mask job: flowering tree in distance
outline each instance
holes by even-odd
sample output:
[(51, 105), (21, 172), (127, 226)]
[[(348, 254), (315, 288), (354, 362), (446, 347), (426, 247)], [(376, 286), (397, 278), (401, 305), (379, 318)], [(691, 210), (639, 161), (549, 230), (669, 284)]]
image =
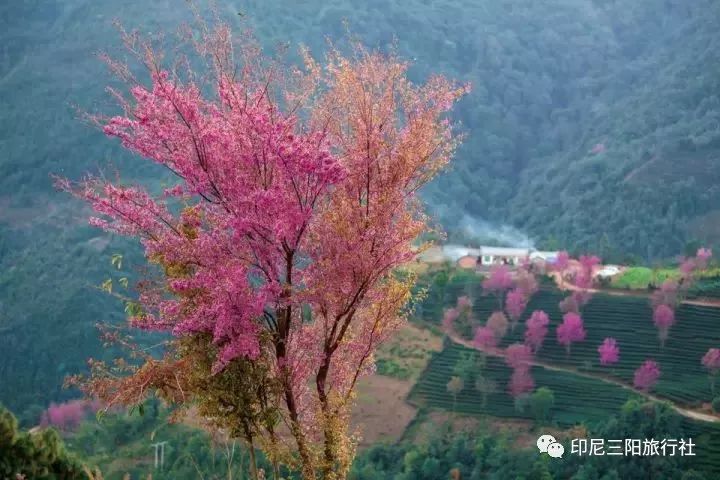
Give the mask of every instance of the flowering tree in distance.
[(711, 384), (711, 389), (714, 393), (715, 380), (720, 372), (720, 349), (716, 348), (710, 348), (703, 357), (701, 361), (702, 365), (709, 371)]
[(619, 354), (620, 350), (615, 339), (609, 337), (604, 339), (603, 343), (598, 347), (598, 351), (600, 358), (600, 363), (605, 366), (613, 364), (619, 362)]
[(535, 310), (526, 321), (525, 343), (532, 348), (535, 353), (540, 349), (548, 332), (549, 318), (545, 312), (540, 310)]
[(652, 360), (647, 360), (634, 372), (634, 386), (638, 389), (647, 392), (653, 387), (659, 378), (661, 373), (658, 364)]
[(516, 398), (524, 394), (531, 392), (535, 388), (535, 383), (530, 371), (529, 364), (514, 368), (508, 385), (508, 389), (512, 397)]
[(503, 301), (505, 293), (513, 286), (513, 279), (509, 268), (505, 265), (497, 265), (492, 268), (487, 278), (482, 281), (482, 289), (491, 294), (496, 295), (500, 309), (503, 309)]
[(507, 294), (505, 302), (505, 309), (511, 320), (511, 330), (513, 330), (526, 308), (529, 299), (521, 289), (515, 288)]
[(507, 333), (509, 325), (507, 318), (502, 311), (496, 311), (491, 314), (486, 323), (487, 327), (492, 330), (495, 336), (498, 341), (502, 339)]
[(564, 276), (569, 266), (570, 257), (567, 251), (560, 251), (557, 255), (554, 262), (552, 264), (552, 270), (558, 272), (560, 279), (560, 283), (561, 289), (564, 285)]
[(674, 310), (665, 304), (661, 304), (654, 309), (653, 316), (654, 325), (658, 328), (658, 333), (661, 345), (664, 346), (669, 334), (669, 329), (675, 322), (675, 314)]
[[(139, 365), (120, 364), (121, 372), (96, 362), (86, 389), (108, 404), (136, 404), (152, 393), (183, 406), (197, 406), (201, 415), (265, 451), (273, 463), (285, 462), (307, 479), (344, 479), (355, 451), (348, 430), (349, 410), (358, 378), (373, 367), (373, 350), (403, 323), (414, 277), (397, 269), (415, 257), (410, 244), (428, 229), (416, 192), (449, 162), (458, 141), (445, 115), (466, 89), (437, 76), (420, 86), (407, 79), (407, 65), (396, 58), (354, 47), (350, 56), (331, 50), (323, 67), (305, 54), (306, 69), (288, 73), (277, 63), (263, 58), (251, 37), (236, 41), (227, 25), (202, 26), (186, 38), (196, 47), (197, 58), (206, 60), (207, 72), (190, 72), (184, 59), (166, 67), (162, 54), (133, 34), (123, 35), (128, 48), (147, 69), (149, 84), (142, 84), (126, 65), (108, 59), (111, 69), (130, 84), (129, 96), (113, 90), (122, 110), (116, 117), (93, 117), (108, 136), (118, 138), (125, 148), (169, 169), (178, 182), (157, 196), (142, 188), (91, 176), (77, 184), (60, 178), (58, 185), (88, 202), (97, 214), (90, 223), (106, 230), (139, 239), (157, 273), (141, 281), (139, 298), (131, 307), (130, 326), (173, 333), (164, 358), (142, 357)], [(293, 443), (275, 433), (278, 424), (286, 423)]]
[(89, 415), (93, 414), (99, 409), (100, 405), (96, 402), (75, 399), (61, 404), (51, 404), (48, 408), (42, 415), (40, 424), (43, 426), (54, 426), (62, 430), (72, 430), (78, 427), (81, 422)]
[(473, 345), (477, 348), (481, 350), (490, 350), (495, 348), (498, 344), (498, 340), (495, 335), (495, 334), (491, 328), (487, 326), (478, 327), (475, 333), (473, 341)]
[(512, 368), (518, 368), (527, 367), (532, 360), (533, 356), (533, 353), (530, 347), (524, 344), (516, 343), (509, 346), (505, 349), (505, 360), (508, 366)]
[(586, 334), (582, 319), (577, 313), (570, 312), (565, 314), (563, 317), (563, 323), (557, 327), (557, 337), (558, 343), (565, 346), (567, 355), (570, 355), (571, 343), (585, 340)]

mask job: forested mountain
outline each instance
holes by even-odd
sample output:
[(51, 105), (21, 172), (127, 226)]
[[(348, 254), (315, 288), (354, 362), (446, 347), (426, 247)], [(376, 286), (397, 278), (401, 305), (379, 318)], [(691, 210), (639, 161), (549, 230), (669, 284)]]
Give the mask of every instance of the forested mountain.
[[(672, 256), (693, 238), (716, 244), (720, 236), (715, 220), (719, 217), (720, 97), (720, 2), (712, 0), (638, 0), (630, 3), (611, 0), (360, 0), (285, 2), (278, 0), (218, 1), (220, 12), (240, 28), (250, 25), (268, 48), (287, 42), (292, 62), (297, 43), (304, 43), (321, 56), (328, 40), (342, 43), (346, 27), (368, 45), (388, 49), (394, 44), (401, 55), (413, 63), (412, 76), (422, 79), (434, 71), (472, 84), (473, 90), (455, 112), (467, 137), (451, 170), (424, 191), (424, 198), (450, 235), (459, 235), (468, 218), (513, 225), (541, 244), (579, 250), (632, 253), (648, 260)], [(171, 31), (191, 14), (174, 1), (32, 0), (4, 2), (0, 7), (0, 289), (0, 400), (16, 410), (62, 395), (59, 386), (64, 375), (83, 369), (86, 357), (100, 354), (93, 324), (122, 317), (119, 302), (91, 288), (109, 275), (111, 253), (123, 252), (128, 276), (138, 252), (121, 240), (110, 238), (85, 225), (85, 214), (74, 200), (52, 189), (51, 173), (77, 178), (86, 171), (118, 166), (136, 178), (161, 178), (160, 172), (121, 153), (116, 144), (77, 120), (75, 109), (112, 111), (103, 87), (112, 81), (92, 52), (102, 49), (116, 50), (120, 42), (110, 23), (115, 17), (131, 28)]]

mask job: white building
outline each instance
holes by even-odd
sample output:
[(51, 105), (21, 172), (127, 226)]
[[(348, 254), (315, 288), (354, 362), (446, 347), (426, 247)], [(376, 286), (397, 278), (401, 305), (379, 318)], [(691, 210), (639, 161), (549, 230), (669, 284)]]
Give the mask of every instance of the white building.
[(526, 248), (516, 248), (496, 247), (480, 246), (479, 264), (484, 265), (492, 265), (499, 264), (516, 265), (520, 264), (523, 260), (528, 259), (531, 251)]
[(445, 261), (458, 262), (461, 258), (467, 263), (467, 258), (475, 258), (478, 266), (490, 266), (500, 264), (504, 264), (514, 266), (520, 265), (523, 261), (529, 261), (543, 265), (548, 262), (553, 262), (559, 252), (551, 251), (540, 251), (529, 248), (518, 248), (502, 247), (482, 246), (478, 248), (473, 248), (457, 245), (447, 244), (440, 246), (436, 246), (422, 253), (419, 260), (431, 263), (438, 263)]

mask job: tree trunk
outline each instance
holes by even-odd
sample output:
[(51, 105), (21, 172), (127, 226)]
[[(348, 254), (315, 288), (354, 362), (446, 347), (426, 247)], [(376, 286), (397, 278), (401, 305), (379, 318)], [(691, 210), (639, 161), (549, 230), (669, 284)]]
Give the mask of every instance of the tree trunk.
[(303, 480), (315, 480), (316, 476), (312, 460), (308, 448), (305, 437), (300, 425), (298, 412), (291, 386), (285, 385), (285, 398), (289, 413), (291, 422), (290, 421), (291, 432), (297, 444), (302, 466), (302, 476)]
[(325, 383), (329, 369), (329, 357), (326, 346), (326, 357), (319, 369), (316, 379), (316, 388), (320, 402), (323, 415), (324, 451), (324, 460), (322, 469), (323, 479), (334, 479), (333, 471), (337, 462), (336, 453), (337, 442), (336, 433), (333, 427), (333, 417), (325, 389)]
[(256, 455), (253, 441), (250, 438), (249, 444), (250, 466), (250, 474), (252, 480), (258, 480), (258, 471), (257, 466)]

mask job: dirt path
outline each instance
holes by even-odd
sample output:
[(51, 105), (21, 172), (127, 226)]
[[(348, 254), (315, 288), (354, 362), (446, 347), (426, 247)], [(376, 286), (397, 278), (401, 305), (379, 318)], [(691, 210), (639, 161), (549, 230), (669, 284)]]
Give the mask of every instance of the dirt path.
[[(676, 412), (685, 417), (708, 422), (716, 423), (720, 422), (720, 417), (690, 409), (683, 408), (679, 406), (674, 402), (637, 389), (618, 380), (608, 376), (583, 372), (573, 368), (554, 365), (534, 359), (529, 364), (550, 370), (568, 373), (582, 377), (602, 381), (606, 383), (612, 384), (635, 393), (655, 402), (668, 402)], [(489, 356), (505, 358), (505, 354), (501, 351), (496, 349), (483, 349), (473, 345), (471, 341), (462, 338), (453, 330), (444, 328), (445, 332), (452, 341), (463, 346), (480, 351)]]

